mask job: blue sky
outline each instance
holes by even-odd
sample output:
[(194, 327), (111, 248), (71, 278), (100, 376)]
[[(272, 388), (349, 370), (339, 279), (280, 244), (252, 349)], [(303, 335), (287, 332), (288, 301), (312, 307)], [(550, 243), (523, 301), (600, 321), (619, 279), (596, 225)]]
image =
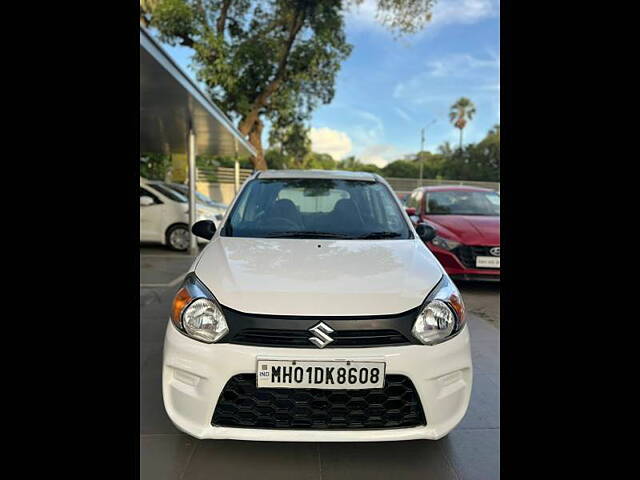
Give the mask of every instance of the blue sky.
[[(425, 149), (435, 151), (438, 145), (447, 140), (456, 146), (459, 132), (448, 121), (449, 106), (460, 96), (469, 97), (477, 106), (477, 114), (464, 131), (464, 143), (480, 141), (489, 129), (500, 120), (500, 92), (499, 75), (500, 61), (499, 0), (439, 0), (434, 10), (432, 21), (422, 32), (397, 40), (375, 20), (375, 1), (365, 0), (359, 8), (355, 8), (346, 16), (347, 38), (354, 47), (352, 54), (343, 65), (337, 79), (336, 94), (331, 104), (319, 106), (310, 122), (313, 151), (331, 153), (336, 160), (353, 154), (363, 161), (383, 166), (388, 162), (420, 150), (420, 129), (428, 124)], [(166, 47), (168, 51), (185, 70), (191, 74), (188, 49)]]

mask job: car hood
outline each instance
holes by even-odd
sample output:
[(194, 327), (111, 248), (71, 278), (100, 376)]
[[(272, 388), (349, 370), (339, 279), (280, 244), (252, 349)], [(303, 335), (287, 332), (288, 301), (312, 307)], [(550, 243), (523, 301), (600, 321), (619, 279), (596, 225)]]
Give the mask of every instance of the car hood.
[(421, 241), (413, 240), (339, 240), (235, 238), (218, 236), (205, 248), (195, 266), (195, 273), (211, 291), (222, 305), (241, 312), (260, 314), (314, 316), (345, 316), (397, 314), (419, 306), (444, 274), (436, 259)]
[(464, 244), (473, 245), (500, 246), (500, 216), (448, 215), (428, 215), (427, 220), (434, 225), (439, 235), (459, 241)]

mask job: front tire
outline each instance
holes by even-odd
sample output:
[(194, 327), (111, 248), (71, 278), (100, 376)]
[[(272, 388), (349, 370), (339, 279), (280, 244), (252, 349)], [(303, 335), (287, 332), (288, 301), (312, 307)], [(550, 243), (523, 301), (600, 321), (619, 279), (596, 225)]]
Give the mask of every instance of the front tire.
[(187, 225), (183, 224), (174, 224), (167, 229), (166, 236), (166, 242), (167, 246), (173, 250), (178, 251), (186, 251), (189, 246), (190, 237), (190, 233)]

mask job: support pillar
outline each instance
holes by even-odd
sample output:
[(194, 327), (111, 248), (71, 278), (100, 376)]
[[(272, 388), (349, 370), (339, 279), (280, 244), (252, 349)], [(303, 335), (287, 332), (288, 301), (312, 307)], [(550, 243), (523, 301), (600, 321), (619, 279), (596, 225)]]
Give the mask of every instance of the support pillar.
[(196, 187), (196, 166), (195, 162), (196, 152), (196, 139), (194, 130), (190, 128), (188, 136), (188, 169), (189, 189), (188, 193), (189, 207), (189, 232), (190, 236), (189, 249), (189, 254), (193, 256), (198, 255), (198, 249), (195, 235), (191, 231), (192, 226), (196, 222), (197, 214), (197, 210), (195, 193)]

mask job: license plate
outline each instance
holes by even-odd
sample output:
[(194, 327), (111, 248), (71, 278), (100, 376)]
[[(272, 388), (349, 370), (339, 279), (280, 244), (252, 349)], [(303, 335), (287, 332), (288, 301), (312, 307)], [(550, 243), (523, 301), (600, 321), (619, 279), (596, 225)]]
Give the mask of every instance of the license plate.
[(500, 257), (476, 256), (476, 267), (493, 268), (500, 268)]
[(384, 387), (385, 367), (385, 362), (318, 361), (317, 361), (260, 360), (257, 366), (257, 388), (305, 388), (328, 389), (361, 389), (380, 388)]

